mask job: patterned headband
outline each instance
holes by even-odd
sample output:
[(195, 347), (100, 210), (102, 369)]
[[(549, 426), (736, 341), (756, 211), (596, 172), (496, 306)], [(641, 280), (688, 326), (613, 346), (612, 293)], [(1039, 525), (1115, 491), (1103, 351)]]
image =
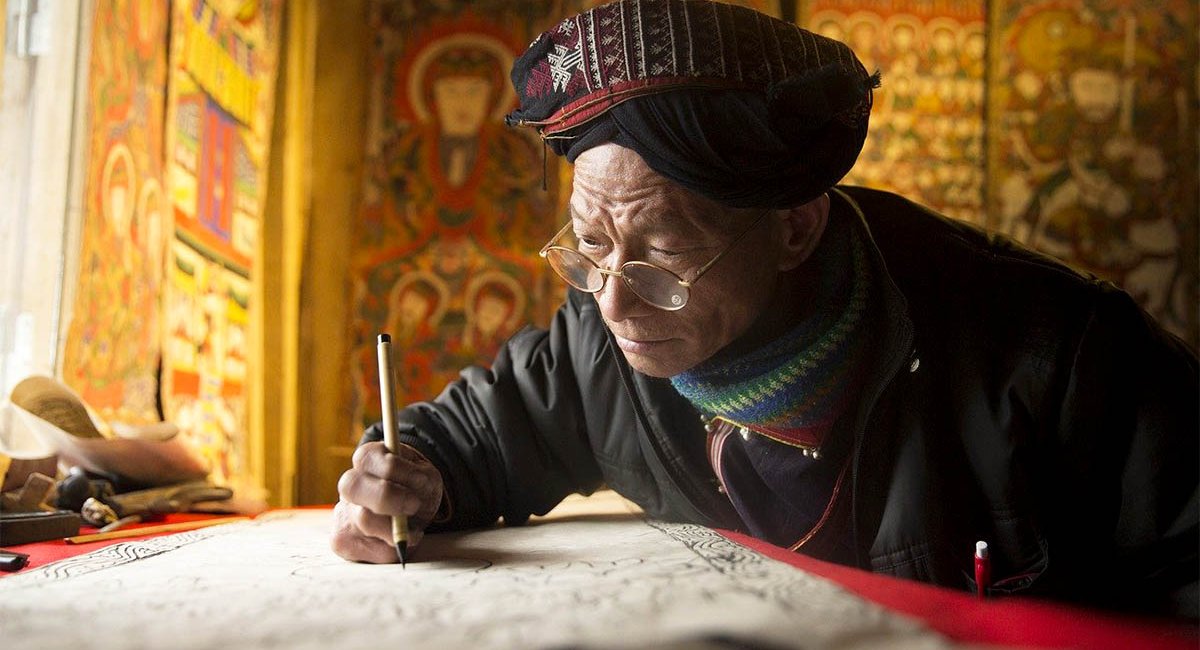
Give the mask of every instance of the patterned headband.
[(781, 83), (833, 68), (860, 81), (858, 96), (832, 116), (851, 127), (866, 120), (871, 101), (870, 88), (877, 83), (845, 44), (743, 7), (702, 0), (618, 0), (567, 19), (539, 36), (513, 65), (512, 80), (521, 104), (505, 118), (510, 126), (533, 126), (547, 139), (598, 117), (619, 103), (641, 96), (683, 89), (732, 89), (769, 93)]

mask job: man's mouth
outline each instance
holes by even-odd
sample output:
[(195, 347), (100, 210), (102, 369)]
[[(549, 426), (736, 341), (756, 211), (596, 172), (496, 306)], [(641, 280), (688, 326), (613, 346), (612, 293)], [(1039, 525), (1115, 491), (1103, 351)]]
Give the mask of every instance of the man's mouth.
[(636, 354), (645, 354), (660, 347), (669, 341), (669, 339), (664, 339), (648, 337), (627, 338), (614, 332), (614, 337), (618, 345), (624, 352)]

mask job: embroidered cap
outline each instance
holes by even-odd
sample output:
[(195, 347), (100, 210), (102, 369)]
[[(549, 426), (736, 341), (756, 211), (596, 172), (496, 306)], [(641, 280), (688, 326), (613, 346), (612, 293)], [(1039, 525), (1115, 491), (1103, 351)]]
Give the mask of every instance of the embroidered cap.
[(865, 139), (873, 88), (878, 85), (878, 75), (871, 76), (847, 45), (744, 7), (702, 0), (620, 0), (575, 15), (540, 35), (514, 64), (511, 77), (521, 105), (506, 117), (507, 125), (535, 127), (553, 151), (573, 161), (583, 150), (610, 141), (636, 150), (654, 170), (702, 194), (736, 207), (786, 207), (812, 200), (838, 181), (852, 167)]

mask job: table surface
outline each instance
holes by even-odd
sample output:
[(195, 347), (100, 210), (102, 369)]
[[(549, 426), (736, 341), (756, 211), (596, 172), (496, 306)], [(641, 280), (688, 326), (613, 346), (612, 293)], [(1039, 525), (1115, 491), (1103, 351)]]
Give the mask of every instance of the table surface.
[[(889, 577), (818, 560), (730, 531), (719, 531), (722, 535), (761, 554), (830, 580), (847, 590), (891, 610), (914, 617), (949, 638), (960, 642), (1043, 648), (1200, 648), (1200, 624), (1123, 615), (1029, 598), (1011, 597), (981, 601), (972, 594)], [(601, 492), (589, 498), (570, 498), (543, 519), (555, 520), (640, 515), (635, 506), (611, 492)], [(116, 543), (156, 536), (152, 534), (83, 544), (71, 544), (58, 540), (14, 546), (7, 549), (30, 555), (29, 562), (23, 572)], [(144, 528), (157, 524), (205, 520), (222, 515), (192, 513), (168, 514), (163, 520), (136, 525), (132, 528)], [(80, 533), (95, 532), (86, 528)]]

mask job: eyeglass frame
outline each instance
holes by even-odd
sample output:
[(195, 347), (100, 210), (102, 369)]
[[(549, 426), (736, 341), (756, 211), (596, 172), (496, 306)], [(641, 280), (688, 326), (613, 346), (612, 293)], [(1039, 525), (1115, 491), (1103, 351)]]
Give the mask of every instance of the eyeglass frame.
[[(592, 264), (601, 275), (602, 281), (599, 287), (593, 292), (576, 286), (557, 269), (554, 265), (550, 264), (552, 270), (570, 286), (583, 292), (594, 295), (603, 290), (609, 276), (619, 277), (625, 281), (626, 285), (638, 299), (658, 309), (666, 311), (680, 311), (690, 302), (690, 289), (713, 267), (725, 256), (772, 211), (769, 207), (758, 215), (750, 224), (731, 240), (727, 246), (713, 258), (702, 266), (693, 278), (689, 281), (682, 278), (675, 272), (653, 263), (639, 260), (631, 260), (624, 262), (617, 271), (603, 268), (590, 257), (577, 249), (554, 244), (573, 226), (573, 219), (567, 221), (557, 234), (540, 249), (538, 255), (545, 259), (551, 249), (560, 249), (578, 255)], [(689, 290), (687, 298), (677, 307), (670, 308), (655, 304), (640, 295), (627, 278), (624, 270), (628, 265), (643, 266), (662, 271), (675, 278), (679, 285)]]

